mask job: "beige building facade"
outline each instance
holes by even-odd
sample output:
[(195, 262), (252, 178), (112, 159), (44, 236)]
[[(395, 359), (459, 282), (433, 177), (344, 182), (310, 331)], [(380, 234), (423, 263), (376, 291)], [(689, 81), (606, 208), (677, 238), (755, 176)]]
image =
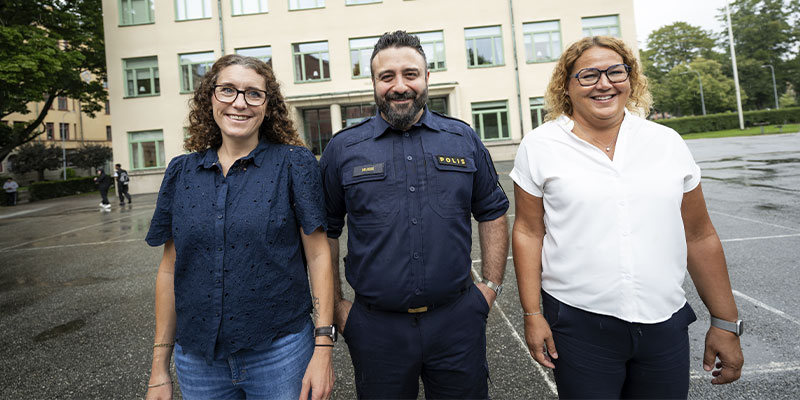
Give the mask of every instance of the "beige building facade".
[(383, 32), (402, 29), (419, 35), (426, 53), (430, 74), (429, 107), (470, 123), (486, 144), (495, 160), (512, 160), (523, 134), (542, 123), (542, 97), (556, 59), (568, 44), (587, 35), (615, 35), (637, 50), (632, 0), (578, 0), (567, 2), (522, 0), (103, 0), (104, 21), (110, 101), (115, 111), (112, 115), (114, 160), (132, 173), (131, 193), (156, 192), (171, 157), (182, 154), (190, 94), (206, 69), (224, 54), (238, 53), (260, 57), (272, 65), (302, 137), (315, 154), (319, 154), (336, 131), (375, 113), (369, 61), (374, 43)]

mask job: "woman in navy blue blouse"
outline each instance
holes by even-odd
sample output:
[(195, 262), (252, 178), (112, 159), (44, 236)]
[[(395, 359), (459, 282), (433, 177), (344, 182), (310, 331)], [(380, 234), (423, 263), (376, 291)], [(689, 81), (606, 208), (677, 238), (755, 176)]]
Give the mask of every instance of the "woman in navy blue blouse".
[[(334, 380), (331, 358), (335, 337), (333, 327), (333, 282), (330, 253), (324, 231), (326, 226), (318, 161), (304, 146), (293, 126), (277, 82), (270, 67), (256, 58), (228, 55), (220, 58), (203, 78), (190, 104), (189, 135), (184, 147), (192, 153), (175, 157), (166, 170), (146, 242), (152, 246), (165, 246), (156, 281), (156, 327), (153, 359), (147, 398), (172, 398), (172, 382), (169, 369), (173, 345), (178, 379), (184, 398), (254, 398), (301, 399), (328, 399)], [(315, 330), (310, 315), (313, 310), (319, 328)], [(313, 294), (309, 296), (309, 276)]]

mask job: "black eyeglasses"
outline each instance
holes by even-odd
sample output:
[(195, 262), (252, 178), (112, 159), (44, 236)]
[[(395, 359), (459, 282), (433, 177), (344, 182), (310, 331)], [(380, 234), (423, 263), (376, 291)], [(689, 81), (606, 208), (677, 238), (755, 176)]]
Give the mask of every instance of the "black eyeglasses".
[(626, 81), (628, 78), (631, 67), (625, 64), (616, 64), (609, 67), (605, 70), (600, 70), (596, 68), (586, 68), (582, 69), (573, 76), (577, 78), (581, 86), (591, 86), (597, 84), (597, 83), (604, 72), (609, 81), (613, 83), (620, 83)]
[(259, 89), (252, 89), (240, 90), (228, 85), (214, 85), (214, 95), (217, 100), (223, 103), (229, 104), (234, 103), (239, 94), (242, 94), (246, 103), (250, 106), (261, 106), (266, 102), (267, 96), (267, 92)]

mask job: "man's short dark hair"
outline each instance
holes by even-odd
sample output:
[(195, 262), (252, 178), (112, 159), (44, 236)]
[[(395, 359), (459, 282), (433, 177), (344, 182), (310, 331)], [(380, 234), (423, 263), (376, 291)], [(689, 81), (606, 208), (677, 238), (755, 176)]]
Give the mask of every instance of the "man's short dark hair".
[(117, 167), (121, 168), (121, 164), (117, 163), (116, 165), (115, 163), (115, 167)]
[[(392, 47), (409, 47), (415, 49), (423, 58), (425, 67), (427, 70), (427, 60), (419, 38), (415, 35), (410, 34), (402, 30), (398, 30), (394, 32), (387, 32), (382, 35), (374, 46), (374, 49), (370, 59), (370, 66), (372, 65), (372, 61), (380, 51)], [(371, 72), (374, 78), (374, 71)]]

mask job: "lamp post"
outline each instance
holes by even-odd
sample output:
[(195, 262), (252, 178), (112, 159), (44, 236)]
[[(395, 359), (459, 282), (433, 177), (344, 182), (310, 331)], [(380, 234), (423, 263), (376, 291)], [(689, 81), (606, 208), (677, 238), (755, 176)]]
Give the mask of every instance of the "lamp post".
[(706, 110), (704, 102), (704, 96), (702, 82), (699, 72), (695, 71), (696, 70), (689, 69), (689, 71), (681, 73), (680, 74), (680, 75), (687, 74), (690, 72), (692, 72), (696, 74), (698, 79), (701, 101), (702, 114), (705, 116), (706, 114)]
[(744, 130), (744, 123), (739, 82), (735, 51), (730, 12), (729, 1), (725, 0), (726, 11), (726, 15), (728, 34), (734, 80), (738, 114), (740, 130)]
[(767, 64), (760, 66), (763, 68), (769, 67), (771, 71), (772, 81), (773, 85), (773, 89), (775, 101), (775, 108), (779, 110), (779, 102), (777, 92), (774, 68), (771, 64)]
[[(61, 122), (59, 126), (59, 133), (61, 138), (62, 150), (63, 177), (63, 180), (67, 180), (67, 165), (65, 147), (65, 138), (66, 136), (64, 126), (64, 119), (68, 113), (63, 111)], [(68, 130), (68, 124), (67, 127)]]

